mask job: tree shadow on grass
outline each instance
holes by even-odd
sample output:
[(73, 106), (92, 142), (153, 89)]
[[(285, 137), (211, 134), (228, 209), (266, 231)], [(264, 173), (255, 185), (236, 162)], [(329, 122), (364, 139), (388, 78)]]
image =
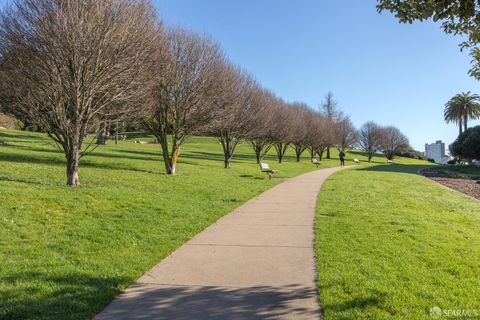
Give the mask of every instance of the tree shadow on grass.
[[(335, 312), (337, 316), (341, 314), (345, 315), (352, 311), (356, 309), (363, 310), (361, 309), (374, 308), (382, 309), (385, 302), (386, 295), (385, 293), (375, 289), (371, 289), (364, 293), (353, 298), (349, 299), (344, 299), (339, 302), (328, 304), (323, 305), (323, 311), (326, 313)], [(319, 285), (320, 294), (322, 290), (333, 286), (331, 285)], [(338, 319), (352, 319), (348, 317), (341, 317)]]
[(11, 273), (0, 277), (3, 285), (0, 289), (0, 318), (7, 320), (39, 319), (52, 320), (69, 320), (90, 318), (101, 311), (95, 319), (113, 319), (117, 320), (128, 319), (180, 319), (275, 319), (283, 315), (297, 319), (320, 318), (320, 309), (317, 302), (316, 290), (298, 285), (280, 286), (261, 286), (245, 288), (238, 288), (207, 286), (168, 286), (141, 284), (134, 284), (128, 290), (101, 312), (103, 308), (120, 292), (119, 287), (132, 281), (122, 277), (95, 277), (80, 273), (67, 273), (60, 275), (52, 275), (36, 272), (27, 272), (23, 273)]
[(94, 277), (79, 273), (56, 275), (49, 275), (45, 273), (31, 272), (13, 274), (11, 273), (0, 277), (3, 286), (0, 286), (0, 319), (10, 320), (31, 319), (59, 320), (82, 319), (90, 318), (99, 311), (120, 292), (119, 285), (124, 284), (129, 280), (121, 277)]
[[(382, 154), (375, 154), (371, 162), (369, 162), (366, 160), (365, 159), (365, 163), (378, 164), (385, 164), (387, 161), (386, 157)], [(368, 159), (368, 157), (367, 153), (363, 151), (356, 150), (354, 151), (348, 151), (347, 153), (347, 157), (349, 153), (350, 154), (358, 156), (361, 156), (367, 159)], [(378, 159), (379, 157), (383, 157), (384, 159), (383, 161), (379, 161)], [(352, 160), (354, 159), (349, 159)]]
[(13, 178), (6, 176), (4, 176), (0, 175), (0, 182), (12, 182), (30, 184), (39, 185), (43, 185), (42, 183), (37, 181), (20, 178)]
[(26, 134), (22, 131), (16, 131), (10, 130), (7, 132), (3, 130), (0, 130), (0, 139), (7, 139), (11, 142), (13, 141), (10, 139), (14, 139), (19, 142), (23, 142), (28, 141), (32, 142), (32, 140), (36, 139), (40, 140), (40, 138), (32, 135), (33, 134)]
[(256, 176), (248, 174), (243, 174), (238, 176), (242, 178), (246, 178), (253, 179), (251, 178), (258, 180), (265, 180), (265, 178), (263, 177)]
[(362, 168), (358, 169), (358, 170), (362, 171), (383, 172), (405, 173), (418, 175), (418, 171), (427, 168), (431, 167), (433, 166), (428, 164), (422, 165), (413, 165), (395, 164), (391, 164), (389, 165), (380, 165)]
[[(358, 297), (341, 303), (335, 304), (325, 305), (325, 312), (333, 311), (337, 313), (343, 313), (351, 311), (355, 309), (361, 309), (373, 308), (371, 307), (382, 309), (382, 305), (384, 302), (384, 296), (369, 296), (365, 297)], [(349, 317), (344, 319), (350, 319)]]
[[(0, 155), (0, 162), (24, 163), (35, 164), (47, 165), (52, 166), (66, 166), (66, 161), (58, 157), (54, 157), (42, 156), (40, 153), (35, 155), (28, 155), (16, 153), (8, 153), (2, 152)], [(80, 167), (96, 168), (100, 169), (119, 170), (133, 171), (137, 172), (150, 173), (158, 173), (157, 171), (138, 168), (130, 165), (98, 163), (86, 160), (80, 161)]]
[(174, 319), (181, 320), (200, 319), (277, 319), (283, 315), (293, 319), (309, 319), (320, 318), (320, 309), (317, 303), (316, 290), (298, 285), (284, 286), (260, 286), (244, 288), (236, 288), (212, 286), (169, 286), (142, 284), (135, 284), (130, 288), (95, 318), (96, 320), (151, 319), (161, 320)]

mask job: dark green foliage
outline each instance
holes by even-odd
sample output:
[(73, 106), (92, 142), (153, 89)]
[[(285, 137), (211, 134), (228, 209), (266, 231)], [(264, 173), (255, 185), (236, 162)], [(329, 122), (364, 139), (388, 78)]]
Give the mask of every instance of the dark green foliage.
[(415, 159), (422, 160), (428, 160), (426, 156), (421, 152), (416, 150), (411, 150), (403, 151), (401, 150), (396, 153), (397, 157), (398, 156)]
[(456, 157), (467, 160), (480, 159), (480, 126), (476, 126), (468, 129), (459, 136), (449, 147), (451, 154)]

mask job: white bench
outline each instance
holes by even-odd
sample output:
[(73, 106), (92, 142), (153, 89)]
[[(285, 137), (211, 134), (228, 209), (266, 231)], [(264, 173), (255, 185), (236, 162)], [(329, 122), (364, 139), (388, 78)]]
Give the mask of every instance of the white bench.
[(275, 173), (279, 171), (272, 169), (271, 170), (268, 164), (266, 163), (260, 162), (261, 172), (267, 173), (269, 177), (269, 180), (271, 180), (272, 176)]
[(389, 160), (388, 158), (387, 163), (390, 164), (394, 164), (394, 161), (393, 160)]
[(353, 159), (354, 163), (358, 165), (360, 164), (360, 160), (358, 159)]
[(317, 169), (318, 167), (321, 163), (320, 161), (315, 158), (314, 157), (311, 161), (312, 163), (316, 165)]

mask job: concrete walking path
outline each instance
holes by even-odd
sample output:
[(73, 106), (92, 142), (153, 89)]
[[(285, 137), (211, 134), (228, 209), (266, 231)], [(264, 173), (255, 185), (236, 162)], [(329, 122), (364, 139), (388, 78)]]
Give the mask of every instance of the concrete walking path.
[(317, 195), (326, 177), (342, 168), (329, 168), (312, 172), (287, 180), (258, 196), (219, 220), (178, 249), (145, 274), (94, 318), (98, 320), (141, 319), (319, 319), (321, 314), (317, 295), (314, 250), (314, 223)]

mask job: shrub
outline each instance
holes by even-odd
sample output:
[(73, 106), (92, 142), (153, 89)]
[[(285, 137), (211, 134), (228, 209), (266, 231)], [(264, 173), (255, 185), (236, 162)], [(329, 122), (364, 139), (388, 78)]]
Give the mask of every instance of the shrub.
[(457, 139), (449, 147), (450, 151), (452, 155), (460, 159), (471, 160), (476, 159), (480, 159), (480, 126), (476, 126), (466, 130), (466, 131), (459, 135)]

